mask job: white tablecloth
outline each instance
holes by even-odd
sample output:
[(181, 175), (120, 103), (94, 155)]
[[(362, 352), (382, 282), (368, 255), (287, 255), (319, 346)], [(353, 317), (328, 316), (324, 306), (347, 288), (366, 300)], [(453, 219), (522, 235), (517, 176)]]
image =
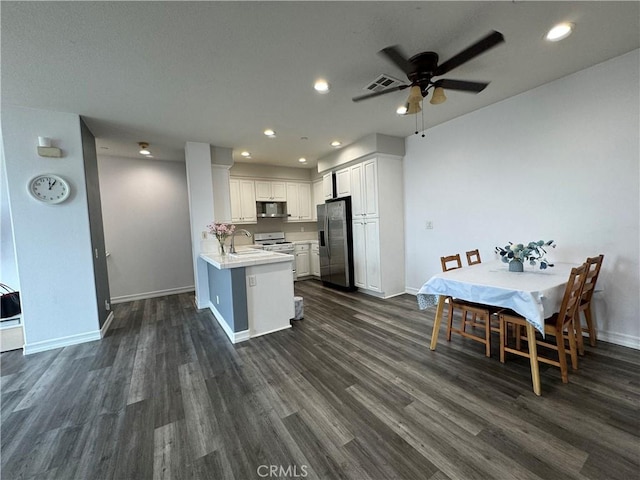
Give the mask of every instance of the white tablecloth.
[(556, 263), (554, 267), (541, 270), (536, 266), (525, 265), (525, 271), (520, 273), (508, 271), (508, 264), (501, 262), (489, 262), (437, 274), (424, 284), (418, 293), (418, 302), (421, 309), (437, 304), (439, 295), (444, 295), (493, 306), (510, 308), (525, 318), (540, 331), (544, 331), (544, 319), (559, 311), (562, 300), (571, 269), (579, 265), (564, 263)]

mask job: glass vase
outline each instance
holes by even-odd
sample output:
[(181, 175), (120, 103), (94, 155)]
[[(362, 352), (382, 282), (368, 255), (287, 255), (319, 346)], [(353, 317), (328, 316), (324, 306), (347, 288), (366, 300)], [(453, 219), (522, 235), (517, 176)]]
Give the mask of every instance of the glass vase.
[(225, 244), (224, 242), (219, 242), (219, 247), (218, 252), (219, 250), (219, 255), (224, 256), (227, 254)]

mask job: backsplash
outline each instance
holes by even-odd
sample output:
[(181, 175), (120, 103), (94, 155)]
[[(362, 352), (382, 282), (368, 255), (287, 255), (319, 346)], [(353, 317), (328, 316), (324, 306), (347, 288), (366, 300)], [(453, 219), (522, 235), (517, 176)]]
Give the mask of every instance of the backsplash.
[[(285, 237), (287, 241), (317, 240), (317, 222), (289, 223), (278, 218), (259, 218), (257, 224), (252, 224), (246, 225), (237, 223), (236, 228), (242, 228), (252, 233), (252, 235), (256, 233), (279, 232), (281, 231), (285, 233)], [(235, 245), (248, 245), (254, 243), (253, 238), (240, 234), (235, 235)], [(210, 242), (210, 239), (206, 241), (207, 247)], [(230, 244), (230, 238), (226, 241)]]

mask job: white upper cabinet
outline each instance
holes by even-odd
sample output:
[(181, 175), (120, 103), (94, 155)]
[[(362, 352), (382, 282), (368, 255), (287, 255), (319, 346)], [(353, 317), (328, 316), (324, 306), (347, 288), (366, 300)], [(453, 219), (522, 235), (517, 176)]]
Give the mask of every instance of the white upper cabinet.
[[(353, 166), (350, 171), (352, 206), (353, 218), (365, 217), (378, 217), (378, 192), (377, 163), (376, 159), (372, 159)], [(400, 195), (401, 191), (396, 193)]]
[(312, 209), (311, 213), (313, 222), (317, 220), (317, 205), (324, 204), (325, 201), (323, 193), (323, 180), (319, 180), (314, 182), (312, 186)]
[(324, 200), (333, 198), (333, 175), (330, 171), (329, 173), (323, 175), (322, 186), (323, 196)]
[(236, 179), (229, 179), (232, 223), (257, 223), (256, 203), (255, 194), (255, 182), (252, 180)]
[(341, 170), (336, 171), (336, 193), (337, 197), (342, 197), (351, 195), (351, 177), (350, 168), (346, 168)]
[(267, 181), (255, 180), (255, 201), (287, 201), (285, 182), (273, 181)]
[(308, 183), (297, 183), (287, 182), (286, 184), (287, 204), (288, 222), (309, 222), (313, 221), (312, 217), (311, 200), (311, 185)]

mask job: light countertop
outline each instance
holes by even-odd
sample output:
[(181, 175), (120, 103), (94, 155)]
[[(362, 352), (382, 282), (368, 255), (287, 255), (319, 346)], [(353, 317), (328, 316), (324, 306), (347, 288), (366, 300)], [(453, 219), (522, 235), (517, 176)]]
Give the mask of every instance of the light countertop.
[(223, 256), (217, 253), (207, 252), (209, 253), (201, 253), (200, 257), (208, 263), (219, 269), (226, 269), (284, 262), (291, 262), (295, 257), (292, 255), (275, 252), (245, 248), (237, 249), (238, 254), (233, 254), (229, 253)]

